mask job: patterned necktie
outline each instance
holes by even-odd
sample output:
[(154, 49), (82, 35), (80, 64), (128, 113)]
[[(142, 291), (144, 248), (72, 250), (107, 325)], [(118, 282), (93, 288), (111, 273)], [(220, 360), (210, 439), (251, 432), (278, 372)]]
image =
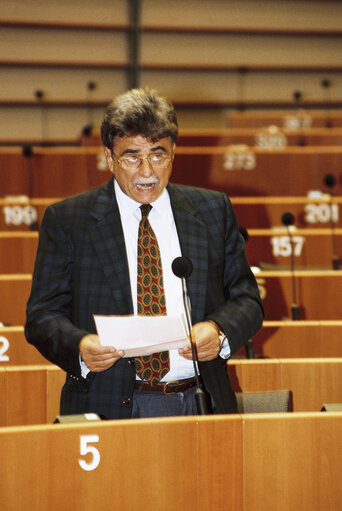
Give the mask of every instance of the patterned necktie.
[[(166, 302), (163, 282), (162, 263), (158, 244), (156, 236), (148, 220), (148, 215), (152, 207), (150, 204), (144, 204), (140, 206), (142, 217), (139, 225), (138, 238), (137, 279), (137, 307), (138, 315), (145, 315), (149, 316), (166, 315)], [(170, 367), (169, 358), (169, 352), (165, 351), (147, 356), (140, 357), (136, 357), (136, 373), (142, 379), (149, 382), (153, 386), (157, 384), (169, 371)]]

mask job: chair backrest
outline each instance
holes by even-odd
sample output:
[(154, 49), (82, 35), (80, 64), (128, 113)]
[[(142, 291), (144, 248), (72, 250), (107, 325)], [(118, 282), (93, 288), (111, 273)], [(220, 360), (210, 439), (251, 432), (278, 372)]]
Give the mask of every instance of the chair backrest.
[(258, 413), (281, 412), (288, 412), (292, 410), (291, 390), (281, 390), (279, 391), (251, 392), (237, 392), (236, 395), (239, 413)]

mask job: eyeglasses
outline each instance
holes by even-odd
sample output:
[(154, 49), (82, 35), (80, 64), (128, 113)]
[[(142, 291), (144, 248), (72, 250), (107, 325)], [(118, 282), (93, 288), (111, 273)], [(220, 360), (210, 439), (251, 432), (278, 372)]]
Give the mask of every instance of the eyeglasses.
[(124, 170), (137, 170), (144, 160), (147, 160), (152, 169), (158, 170), (159, 169), (163, 169), (168, 167), (171, 161), (171, 156), (162, 152), (156, 152), (144, 157), (134, 154), (128, 154), (121, 157), (116, 159)]

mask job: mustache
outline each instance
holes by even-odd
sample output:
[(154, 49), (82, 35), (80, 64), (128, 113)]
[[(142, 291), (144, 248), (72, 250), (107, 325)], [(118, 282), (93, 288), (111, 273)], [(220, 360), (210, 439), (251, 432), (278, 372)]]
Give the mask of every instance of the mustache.
[(145, 179), (140, 177), (138, 178), (133, 179), (132, 183), (134, 184), (132, 185), (157, 185), (160, 183), (160, 179), (156, 176), (151, 178)]

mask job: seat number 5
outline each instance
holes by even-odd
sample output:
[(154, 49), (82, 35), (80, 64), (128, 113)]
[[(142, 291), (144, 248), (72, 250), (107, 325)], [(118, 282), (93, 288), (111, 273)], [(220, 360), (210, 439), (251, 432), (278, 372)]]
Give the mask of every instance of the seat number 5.
[(81, 456), (86, 456), (87, 454), (91, 454), (91, 458), (86, 460), (84, 459), (79, 459), (78, 461), (81, 468), (86, 471), (90, 471), (95, 470), (98, 466), (100, 462), (100, 453), (97, 448), (90, 444), (99, 442), (99, 435), (80, 435), (80, 452)]

